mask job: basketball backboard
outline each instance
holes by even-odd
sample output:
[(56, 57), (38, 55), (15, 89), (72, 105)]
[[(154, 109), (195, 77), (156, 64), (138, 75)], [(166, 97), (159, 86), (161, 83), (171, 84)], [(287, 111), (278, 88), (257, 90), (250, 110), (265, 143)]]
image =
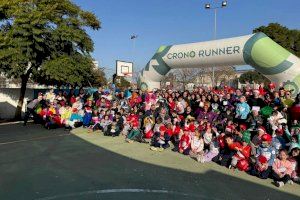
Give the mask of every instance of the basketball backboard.
[(117, 76), (122, 77), (126, 76), (127, 77), (132, 77), (133, 67), (133, 63), (131, 62), (121, 61), (117, 60), (116, 63), (116, 72)]

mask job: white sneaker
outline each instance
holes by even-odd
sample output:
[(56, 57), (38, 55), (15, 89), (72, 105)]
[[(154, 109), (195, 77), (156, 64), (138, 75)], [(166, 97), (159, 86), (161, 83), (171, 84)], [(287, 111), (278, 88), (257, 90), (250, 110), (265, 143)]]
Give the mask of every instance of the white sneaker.
[(160, 152), (164, 151), (164, 148), (161, 147), (157, 150)]
[(295, 183), (291, 180), (290, 179), (287, 183), (291, 185), (293, 185)]
[(276, 183), (275, 181), (275, 185), (278, 187), (283, 187), (284, 185), (285, 184), (281, 181), (277, 181)]
[(151, 148), (150, 146), (150, 150), (155, 151), (159, 150), (157, 148), (152, 146)]

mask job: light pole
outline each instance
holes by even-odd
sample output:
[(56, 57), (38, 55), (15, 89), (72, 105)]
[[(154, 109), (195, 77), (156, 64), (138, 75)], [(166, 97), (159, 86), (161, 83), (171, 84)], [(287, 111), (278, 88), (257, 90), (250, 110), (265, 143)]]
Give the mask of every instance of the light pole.
[[(133, 42), (132, 57), (132, 61), (134, 64), (135, 66), (135, 54), (136, 40), (138, 37), (138, 35), (134, 34), (130, 36), (132, 37), (130, 38)], [(133, 67), (135, 67), (134, 65)]]
[[(216, 6), (212, 7), (211, 4), (205, 4), (205, 9), (209, 10), (213, 9), (214, 11), (214, 40), (218, 39), (217, 38), (217, 10), (220, 8), (225, 8), (227, 5), (227, 1), (222, 1), (222, 2), (221, 6)], [(212, 67), (212, 85), (214, 88), (215, 84), (215, 69), (216, 68)], [(217, 5), (218, 4), (218, 0), (215, 0), (215, 4)]]

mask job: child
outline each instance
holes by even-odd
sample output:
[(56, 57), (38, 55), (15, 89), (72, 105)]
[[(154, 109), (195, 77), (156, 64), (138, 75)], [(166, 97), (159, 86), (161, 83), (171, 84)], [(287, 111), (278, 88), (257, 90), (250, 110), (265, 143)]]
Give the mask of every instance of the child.
[(162, 125), (159, 130), (160, 130), (159, 132), (155, 132), (152, 143), (152, 147), (150, 149), (154, 151), (158, 151), (156, 150), (162, 151), (170, 146), (169, 144), (170, 138), (170, 137), (166, 132), (167, 129), (166, 128), (164, 125)]
[(250, 109), (249, 105), (245, 102), (246, 100), (245, 96), (241, 96), (240, 99), (240, 103), (237, 104), (236, 110), (236, 114), (235, 118), (239, 119), (239, 121), (244, 122), (247, 118), (248, 115), (250, 111)]
[(275, 183), (277, 187), (281, 187), (285, 185), (287, 183), (293, 184), (293, 182), (291, 179), (292, 169), (292, 165), (290, 161), (288, 159), (287, 161), (288, 155), (287, 151), (282, 149), (283, 150), (280, 150), (278, 158), (275, 161), (272, 166), (272, 176)]
[(179, 142), (179, 153), (186, 155), (189, 155), (190, 147), (190, 143), (191, 141), (189, 129), (187, 129), (185, 128), (183, 132), (183, 136), (182, 134), (180, 141)]
[(139, 129), (139, 125), (138, 121), (133, 121), (132, 124), (132, 129), (129, 133), (128, 135), (127, 133), (126, 141), (129, 143), (133, 143), (133, 142), (141, 133)]
[(229, 167), (237, 167), (239, 170), (244, 171), (248, 171), (249, 169), (249, 160), (251, 153), (251, 147), (249, 144), (250, 140), (248, 139), (250, 138), (244, 137), (242, 139), (242, 146), (237, 148), (237, 152), (233, 157), (231, 162), (231, 166)]
[(151, 139), (153, 137), (153, 133), (152, 128), (154, 123), (151, 117), (147, 116), (149, 117), (145, 117), (143, 125), (144, 127), (144, 137), (147, 139)]
[(262, 155), (261, 155), (257, 157), (257, 160), (253, 167), (248, 173), (253, 176), (257, 176), (259, 178), (263, 179), (267, 179), (269, 174), (269, 168), (268, 161), (266, 157)]
[(262, 155), (263, 156), (267, 159), (268, 165), (268, 169), (264, 171), (260, 178), (265, 179), (267, 179), (269, 176), (270, 171), (271, 173), (272, 166), (274, 162), (276, 156), (276, 152), (275, 148), (271, 145), (272, 139), (272, 138), (269, 134), (265, 134), (260, 138), (262, 139), (262, 143), (261, 144), (258, 148), (257, 150), (256, 157), (257, 158)]
[(191, 142), (190, 156), (191, 158), (195, 158), (198, 162), (200, 161), (200, 157), (202, 157), (199, 155), (203, 154), (204, 144), (203, 138), (201, 136), (200, 138), (200, 133), (198, 129), (195, 130), (195, 135), (192, 137)]
[[(209, 151), (205, 152), (204, 154), (200, 154), (198, 161), (201, 163), (211, 162), (214, 158), (218, 156), (220, 147), (220, 144), (218, 140), (214, 140), (210, 143), (209, 147)], [(222, 141), (224, 143), (224, 137), (219, 137)]]
[(262, 126), (261, 125), (258, 129), (258, 131), (256, 135), (254, 135), (250, 144), (251, 144), (252, 151), (252, 155), (256, 155), (257, 150), (262, 141), (261, 137), (266, 133), (266, 129)]
[(292, 171), (293, 169), (291, 176), (291, 177), (294, 182), (299, 182), (300, 179), (298, 175), (299, 175), (299, 162), (298, 164), (299, 160), (300, 150), (298, 147), (292, 147), (292, 149), (290, 153), (291, 155), (288, 160), (291, 162), (292, 166)]
[(69, 120), (66, 121), (66, 128), (76, 128), (82, 126), (83, 119), (81, 115), (78, 113), (78, 109), (77, 108), (73, 108), (73, 112)]
[(83, 118), (83, 126), (84, 128), (89, 127), (90, 124), (92, 119), (92, 112), (93, 112), (91, 107), (90, 106), (86, 106), (84, 110), (85, 110)]

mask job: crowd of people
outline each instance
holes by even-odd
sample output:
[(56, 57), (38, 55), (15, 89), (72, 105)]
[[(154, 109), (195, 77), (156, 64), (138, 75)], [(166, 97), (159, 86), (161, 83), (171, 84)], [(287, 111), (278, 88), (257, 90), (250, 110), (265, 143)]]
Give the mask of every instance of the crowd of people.
[(137, 142), (150, 143), (149, 149), (161, 152), (169, 148), (175, 152), (189, 156), (200, 163), (213, 162), (231, 169), (237, 169), (262, 179), (272, 178), (278, 187), (299, 182), (300, 134), (300, 93), (293, 99), (290, 92), (282, 88), (276, 89), (275, 84), (271, 83), (267, 86), (261, 85), (257, 90), (247, 86), (241, 90), (228, 87), (209, 89), (196, 86), (192, 91), (159, 90), (151, 92), (143, 92), (139, 90), (111, 91), (106, 91), (101, 87), (95, 92), (90, 94), (81, 89), (77, 95), (73, 91), (67, 92), (51, 90), (45, 94), (39, 93), (38, 97), (28, 104), (24, 122), (24, 126), (32, 114), (35, 123), (43, 124), (44, 128), (51, 129), (62, 127), (69, 129), (81, 127), (86, 128), (88, 134), (92, 132), (102, 133), (106, 136), (123, 136), (128, 143)]

